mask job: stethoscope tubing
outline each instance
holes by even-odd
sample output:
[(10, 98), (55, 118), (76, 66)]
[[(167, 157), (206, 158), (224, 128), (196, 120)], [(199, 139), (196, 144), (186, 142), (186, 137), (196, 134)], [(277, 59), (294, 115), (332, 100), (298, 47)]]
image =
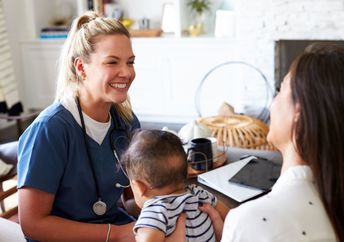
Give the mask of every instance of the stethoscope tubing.
[(95, 170), (90, 151), (89, 145), (87, 141), (87, 137), (86, 128), (82, 111), (79, 98), (77, 96), (76, 98), (77, 106), (81, 123), (82, 128), (83, 132), (85, 146), (88, 159), (87, 159), (91, 169), (96, 189), (97, 199), (101, 199), (99, 185), (97, 177), (95, 173)]
[[(88, 159), (88, 162), (90, 166), (95, 185), (97, 197), (98, 200), (101, 200), (100, 190), (99, 186), (99, 182), (95, 173), (95, 169), (92, 157), (90, 153), (90, 150), (89, 145), (87, 141), (87, 135), (86, 128), (82, 111), (79, 98), (77, 97), (76, 96), (76, 101), (80, 119), (83, 132), (84, 139), (86, 151)], [(120, 161), (118, 154), (116, 150), (114, 142), (112, 138), (114, 130), (121, 130), (119, 129), (118, 120), (110, 110), (110, 114), (112, 119), (114, 123), (114, 127), (111, 131), (109, 136), (111, 149), (112, 149), (115, 159), (121, 170), (127, 179), (129, 180), (128, 176)], [(117, 188), (126, 188), (130, 187), (130, 186), (129, 182), (128, 185), (123, 185), (119, 183), (116, 183), (115, 186)], [(123, 128), (123, 131), (126, 131), (126, 137), (125, 138), (129, 140), (129, 136), (127, 130)]]

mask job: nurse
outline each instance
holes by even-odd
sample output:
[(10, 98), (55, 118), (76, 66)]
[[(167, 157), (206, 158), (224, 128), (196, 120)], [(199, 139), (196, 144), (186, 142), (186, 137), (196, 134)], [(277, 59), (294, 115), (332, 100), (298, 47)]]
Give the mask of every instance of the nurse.
[[(140, 127), (140, 123), (132, 111), (128, 97), (128, 91), (135, 77), (134, 64), (135, 60), (128, 31), (116, 20), (100, 17), (93, 12), (88, 12), (74, 20), (60, 58), (57, 90), (55, 102), (45, 109), (20, 138), (18, 153), (19, 220), (23, 231), (29, 241), (133, 241), (133, 219), (127, 212), (134, 214), (139, 211), (134, 202), (127, 178), (118, 160), (128, 143), (132, 131)], [(118, 206), (121, 199), (126, 211)]]

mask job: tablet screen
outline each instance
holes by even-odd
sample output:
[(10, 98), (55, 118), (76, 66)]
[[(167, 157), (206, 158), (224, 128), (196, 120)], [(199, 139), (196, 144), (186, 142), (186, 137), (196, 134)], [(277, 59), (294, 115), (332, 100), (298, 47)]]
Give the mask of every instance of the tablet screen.
[(259, 158), (254, 158), (246, 164), (241, 170), (228, 180), (229, 182), (260, 189), (264, 191), (270, 190), (280, 175), (281, 169), (281, 165), (265, 159)]

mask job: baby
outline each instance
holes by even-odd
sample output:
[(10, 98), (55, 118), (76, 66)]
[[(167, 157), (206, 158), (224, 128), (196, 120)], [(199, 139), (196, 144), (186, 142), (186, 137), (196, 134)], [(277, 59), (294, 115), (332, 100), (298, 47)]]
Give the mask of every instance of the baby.
[[(134, 231), (137, 240), (144, 241), (165, 241), (165, 236), (169, 236), (175, 229), (177, 219), (181, 213), (186, 213), (186, 233), (187, 241), (216, 241), (213, 225), (207, 214), (198, 209), (200, 204), (209, 203), (220, 211), (225, 211), (223, 205), (217, 204), (217, 200), (214, 195), (198, 186), (194, 185), (190, 185), (186, 186), (187, 174), (187, 158), (180, 139), (175, 135), (169, 132), (160, 130), (141, 130), (135, 133), (128, 148), (122, 157), (122, 161), (126, 169), (137, 205), (142, 209), (139, 217), (134, 227)], [(222, 218), (226, 215), (222, 213)]]

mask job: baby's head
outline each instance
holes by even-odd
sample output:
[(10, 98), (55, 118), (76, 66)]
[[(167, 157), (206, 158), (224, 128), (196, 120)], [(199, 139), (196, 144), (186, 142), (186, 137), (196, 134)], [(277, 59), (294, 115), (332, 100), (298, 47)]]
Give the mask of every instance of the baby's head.
[(126, 169), (137, 204), (142, 207), (144, 201), (149, 198), (158, 195), (166, 195), (157, 193), (161, 192), (162, 193), (171, 191), (172, 192), (183, 186), (187, 178), (187, 168), (186, 155), (181, 141), (179, 137), (167, 131), (157, 130), (138, 130), (134, 135), (127, 150), (122, 156), (122, 162)]

